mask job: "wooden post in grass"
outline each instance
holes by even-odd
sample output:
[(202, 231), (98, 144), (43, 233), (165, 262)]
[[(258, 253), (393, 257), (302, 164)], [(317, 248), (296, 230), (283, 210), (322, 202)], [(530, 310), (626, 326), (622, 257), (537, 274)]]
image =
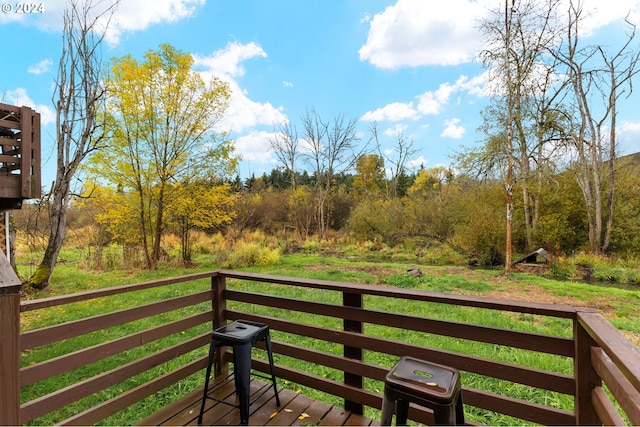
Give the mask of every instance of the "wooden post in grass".
[[(347, 307), (363, 308), (363, 298), (362, 294), (356, 293), (351, 293), (343, 292), (343, 305)], [(352, 373), (344, 372), (344, 384), (360, 389), (363, 389), (363, 380), (362, 376)], [(363, 360), (363, 352), (361, 348), (348, 346), (344, 345), (344, 357), (361, 361)], [(362, 322), (358, 321), (344, 319), (344, 330), (350, 332), (363, 333), (363, 327)], [(363, 405), (349, 400), (345, 400), (345, 409), (357, 414), (363, 414)]]
[[(227, 307), (226, 304), (226, 300), (224, 297), (224, 292), (226, 289), (226, 277), (218, 273), (218, 274), (212, 277), (212, 286), (213, 294), (212, 307), (213, 311), (212, 330), (222, 326), (227, 322), (224, 316)], [(228, 365), (224, 360), (224, 354), (226, 349), (217, 347), (214, 362), (214, 376), (217, 377), (228, 370)]]
[(0, 425), (19, 425), (20, 396), (19, 375), (20, 364), (19, 359), (20, 307), (20, 292), (21, 284), (5, 255), (0, 253)]

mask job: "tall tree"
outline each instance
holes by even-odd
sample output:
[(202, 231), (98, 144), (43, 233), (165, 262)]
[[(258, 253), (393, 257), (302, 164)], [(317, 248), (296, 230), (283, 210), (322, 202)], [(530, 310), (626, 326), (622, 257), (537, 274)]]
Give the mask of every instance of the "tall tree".
[(499, 101), (490, 107), (484, 116), (488, 139), (483, 158), (490, 159), (491, 165), (504, 165), (507, 200), (506, 256), (505, 271), (509, 272), (511, 260), (511, 231), (512, 225), (514, 188), (517, 183), (522, 191), (523, 212), (528, 246), (533, 245), (533, 234), (538, 220), (540, 198), (542, 194), (541, 178), (546, 168), (542, 161), (547, 161), (545, 148), (541, 145), (546, 134), (540, 128), (542, 122), (539, 116), (545, 116), (555, 97), (550, 89), (554, 82), (550, 77), (554, 72), (553, 66), (545, 61), (558, 36), (558, 28), (556, 16), (558, 0), (535, 1), (531, 0), (505, 0), (502, 10), (497, 9), (482, 22), (487, 48), (482, 53), (482, 59), (493, 75), (492, 82), (495, 86)]
[(291, 187), (295, 190), (296, 186), (296, 174), (295, 170), (299, 154), (299, 142), (296, 127), (287, 121), (278, 125), (275, 129), (272, 137), (268, 139), (271, 149), (275, 154), (280, 163), (283, 165), (290, 178)]
[(192, 261), (192, 246), (191, 231), (195, 228), (206, 229), (214, 229), (230, 222), (235, 216), (233, 209), (237, 196), (231, 193), (229, 184), (219, 184), (205, 180), (196, 180), (177, 183), (173, 191), (177, 196), (172, 200), (169, 215), (170, 221), (176, 223), (179, 228), (181, 240), (181, 254), (183, 263), (189, 265)]
[(358, 148), (359, 138), (356, 129), (356, 119), (346, 120), (341, 113), (330, 122), (324, 122), (317, 112), (313, 110), (307, 110), (302, 119), (302, 123), (304, 131), (303, 137), (309, 145), (309, 150), (305, 157), (312, 166), (316, 181), (317, 217), (318, 231), (319, 237), (324, 237), (330, 222), (330, 196), (333, 189), (335, 177), (353, 168), (357, 160), (363, 152), (364, 148)]
[[(557, 52), (557, 56), (566, 68), (565, 73), (575, 113), (573, 117), (572, 140), (576, 158), (575, 164), (576, 178), (583, 194), (589, 227), (589, 239), (591, 251), (596, 254), (605, 253), (609, 247), (614, 218), (615, 170), (615, 161), (617, 154), (616, 126), (617, 122), (617, 104), (621, 97), (631, 95), (633, 78), (639, 73), (640, 48), (632, 46), (635, 38), (636, 26), (627, 20), (628, 30), (626, 42), (616, 52), (607, 52), (603, 46), (581, 46), (580, 32), (583, 19), (582, 1), (570, 1), (567, 29), (564, 44)], [(608, 179), (601, 176), (605, 162), (610, 163)]]
[(29, 286), (40, 289), (47, 288), (65, 238), (67, 217), (67, 210), (72, 193), (72, 184), (77, 171), (81, 164), (89, 154), (103, 147), (105, 131), (99, 113), (102, 104), (105, 100), (105, 89), (103, 85), (101, 47), (108, 25), (119, 0), (108, 2), (101, 0), (69, 0), (63, 15), (62, 49), (55, 86), (54, 102), (56, 111), (56, 177), (50, 192), (50, 233), (42, 261), (28, 281)]
[(375, 141), (377, 150), (380, 156), (388, 166), (387, 170), (390, 175), (390, 180), (386, 195), (391, 198), (396, 198), (400, 196), (400, 184), (401, 177), (406, 176), (407, 170), (407, 163), (418, 151), (414, 146), (414, 137), (405, 137), (403, 128), (397, 129), (395, 146), (388, 150), (383, 150), (378, 134), (377, 123), (373, 123), (370, 128), (371, 138)]
[(136, 215), (147, 268), (155, 268), (161, 254), (161, 238), (167, 224), (166, 211), (175, 197), (172, 192), (178, 188), (174, 183), (181, 182), (198, 171), (220, 167), (219, 159), (230, 159), (232, 149), (231, 142), (217, 136), (213, 128), (227, 108), (230, 91), (228, 84), (215, 77), (208, 81), (192, 69), (193, 57), (165, 44), (157, 50), (147, 51), (142, 62), (129, 55), (114, 60), (108, 84), (110, 96), (106, 107), (109, 117), (109, 149), (94, 158), (94, 170), (101, 178), (134, 194), (136, 201)]
[(384, 159), (376, 154), (363, 154), (358, 158), (356, 166), (356, 175), (353, 182), (353, 188), (358, 196), (369, 201), (379, 198), (383, 190), (385, 182), (385, 178)]

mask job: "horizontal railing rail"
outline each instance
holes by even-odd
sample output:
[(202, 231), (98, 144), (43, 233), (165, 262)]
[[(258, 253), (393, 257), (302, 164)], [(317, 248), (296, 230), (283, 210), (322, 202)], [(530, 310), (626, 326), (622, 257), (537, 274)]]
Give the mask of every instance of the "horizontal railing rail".
[[(501, 423), (510, 424), (517, 419), (540, 424), (640, 424), (640, 350), (595, 311), (559, 305), (531, 303), (463, 295), (453, 295), (384, 286), (314, 280), (222, 270), (24, 302), (19, 305), (23, 315), (40, 314), (50, 325), (20, 332), (18, 348), (23, 358), (18, 376), (22, 395), (18, 423), (40, 423), (44, 416), (54, 424), (91, 425), (133, 407), (150, 398), (159, 405), (166, 390), (180, 390), (167, 395), (169, 400), (202, 386), (210, 329), (234, 320), (243, 319), (269, 323), (278, 378), (281, 383), (291, 382), (340, 403), (356, 413), (370, 411), (373, 419), (381, 405), (385, 374), (400, 356), (411, 356), (451, 366), (461, 370), (465, 408), (474, 423), (495, 424), (498, 417), (505, 417)], [(431, 412), (412, 407), (408, 417), (420, 423), (433, 423)], [(88, 305), (102, 311), (75, 319), (65, 318)], [(268, 372), (264, 351), (254, 355), (253, 368)], [(548, 321), (562, 325), (555, 336), (542, 326)], [(517, 321), (524, 318), (521, 326), (507, 327), (500, 321), (504, 317)], [(105, 302), (127, 295), (125, 307)], [(547, 396), (534, 403), (527, 393)], [(224, 361), (231, 361), (229, 353), (223, 353)]]
[[(126, 362), (120, 366), (94, 374), (58, 389), (25, 401), (20, 405), (20, 424), (32, 422), (42, 416), (61, 409), (143, 374), (161, 365), (201, 349), (209, 343), (209, 335), (205, 332), (165, 348), (156, 348), (152, 353), (148, 352), (137, 359), (131, 359), (127, 352), (202, 325), (209, 325), (204, 328), (210, 330), (213, 317), (211, 301), (213, 297), (211, 285), (204, 285), (199, 290), (179, 296), (166, 298), (146, 304), (136, 305), (54, 325), (26, 331), (20, 333), (20, 351), (30, 352), (76, 338), (80, 349), (23, 367), (20, 371), (20, 385), (23, 389), (49, 379), (53, 379), (95, 363), (100, 363), (111, 357), (122, 357)], [(125, 393), (120, 393), (70, 418), (54, 421), (59, 424), (87, 425), (95, 423), (194, 374), (205, 367), (205, 361), (202, 356), (194, 361), (190, 361), (168, 373), (163, 373)], [(69, 295), (21, 302), (22, 313), (38, 310), (42, 311), (95, 302), (106, 298), (130, 294), (134, 292), (152, 292), (164, 287), (177, 286), (203, 279), (213, 279), (217, 275), (214, 271), (167, 279), (90, 291)], [(123, 327), (142, 320), (169, 314), (181, 309), (193, 307), (203, 303), (208, 307), (185, 317), (170, 315), (167, 321), (159, 320), (150, 328), (142, 328), (90, 346), (82, 346), (82, 338), (112, 328), (122, 327), (125, 331), (131, 329)]]
[[(593, 409), (599, 421), (605, 425), (620, 425), (629, 423), (633, 425), (640, 425), (640, 350), (632, 343), (618, 330), (597, 313), (591, 312), (578, 312), (578, 323), (581, 330), (585, 331), (589, 338), (584, 346), (590, 358), (591, 376), (594, 380), (590, 398)], [(628, 420), (622, 417), (606, 391), (605, 386), (614, 399), (622, 409)]]
[[(288, 298), (245, 290), (227, 289), (223, 294), (227, 307), (234, 301), (254, 308), (259, 306), (280, 310), (284, 313), (298, 312), (311, 315), (312, 323), (320, 316), (338, 318), (344, 322), (355, 322), (465, 340), (502, 347), (507, 347), (572, 358), (575, 352), (573, 339), (494, 327), (369, 309), (363, 306), (346, 307), (338, 303), (345, 298), (337, 298), (336, 304)], [(273, 330), (391, 356), (412, 356), (451, 366), (463, 371), (571, 396), (575, 393), (574, 375), (529, 368), (511, 363), (431, 348), (427, 345), (398, 342), (381, 337), (324, 328), (274, 317), (252, 316), (242, 311), (227, 308), (224, 317), (230, 320), (244, 318), (268, 323)], [(398, 300), (406, 300), (539, 315), (575, 320), (576, 310), (572, 307), (540, 304), (434, 293), (372, 285), (342, 283), (226, 271), (220, 271), (225, 277), (248, 281), (300, 287)], [(463, 387), (463, 401), (468, 405), (541, 424), (574, 424), (576, 420), (573, 411), (541, 405), (471, 387)], [(390, 366), (372, 367), (363, 361), (353, 362), (349, 365), (336, 363), (332, 356), (318, 352), (307, 353), (274, 339), (274, 350), (295, 359), (344, 372), (368, 380), (382, 382)], [(322, 380), (303, 373), (277, 370), (279, 377), (317, 389), (329, 389), (352, 404), (380, 408), (382, 397), (364, 392), (354, 393), (350, 387), (363, 382), (356, 380), (339, 387), (325, 382), (321, 387)], [(409, 415), (417, 421), (429, 423), (433, 421), (427, 411), (415, 411)]]

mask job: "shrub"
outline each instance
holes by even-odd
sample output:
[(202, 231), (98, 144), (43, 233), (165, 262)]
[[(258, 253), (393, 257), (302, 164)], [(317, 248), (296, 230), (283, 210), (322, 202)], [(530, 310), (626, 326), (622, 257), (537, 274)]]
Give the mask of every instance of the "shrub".
[(301, 248), (304, 252), (311, 253), (320, 253), (322, 250), (322, 246), (321, 242), (315, 239), (311, 238), (307, 238), (302, 245)]
[(97, 271), (112, 271), (123, 267), (123, 262), (122, 247), (118, 245), (110, 245), (108, 246), (88, 246), (80, 251), (80, 254), (78, 260), (78, 268), (82, 270)]
[(278, 248), (272, 249), (255, 242), (246, 242), (242, 241), (235, 244), (232, 250), (227, 255), (226, 259), (223, 263), (225, 268), (244, 268), (254, 266), (261, 266), (274, 264), (278, 262), (280, 258), (280, 251)]
[(441, 244), (436, 242), (419, 251), (417, 255), (421, 257), (423, 262), (433, 265), (464, 265), (467, 261), (465, 256), (453, 249), (451, 245), (445, 244)]
[(551, 265), (551, 267), (546, 274), (548, 277), (558, 280), (566, 280), (572, 278), (574, 274), (575, 269), (572, 263), (568, 262), (566, 258), (562, 257), (556, 257)]

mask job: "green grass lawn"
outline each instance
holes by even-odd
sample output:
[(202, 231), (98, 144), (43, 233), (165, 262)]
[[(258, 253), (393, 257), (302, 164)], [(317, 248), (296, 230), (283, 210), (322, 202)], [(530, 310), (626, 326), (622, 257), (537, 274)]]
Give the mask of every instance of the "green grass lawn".
[[(298, 277), (373, 284), (460, 294), (490, 296), (596, 307), (616, 326), (637, 343), (640, 336), (640, 286), (615, 286), (606, 283), (590, 284), (552, 280), (525, 274), (513, 274), (507, 279), (500, 271), (474, 270), (458, 267), (436, 267), (411, 263), (379, 261), (373, 262), (312, 254), (300, 253), (282, 257), (277, 264), (243, 269), (249, 271)], [(39, 298), (186, 274), (220, 268), (203, 256), (197, 260), (197, 267), (191, 269), (163, 267), (153, 271), (116, 271), (100, 273), (79, 270), (71, 255), (55, 269), (49, 290), (26, 295), (26, 298)], [(462, 307), (453, 308), (429, 303), (409, 303), (398, 300), (397, 305), (390, 305), (387, 300), (383, 310), (457, 321), (466, 321), (498, 327), (513, 327), (523, 330), (571, 337), (571, 323), (563, 320), (541, 318), (530, 315), (516, 315)], [(201, 280), (187, 285), (173, 286), (87, 302), (22, 314), (22, 328), (27, 330), (188, 293), (209, 288), (209, 281)], [(391, 339), (420, 343), (427, 341), (431, 347), (492, 358), (537, 368), (571, 374), (572, 364), (565, 358), (552, 356), (541, 358), (532, 352), (508, 350), (450, 338), (413, 333), (369, 325), (367, 332)], [(100, 362), (100, 366), (88, 366), (23, 389), (23, 401), (45, 394), (109, 368), (118, 366), (130, 359), (150, 354), (177, 341), (206, 332), (205, 326), (131, 350), (126, 356), (118, 355)], [(464, 379), (466, 385), (495, 392), (507, 393), (511, 396), (570, 409), (573, 402), (566, 397), (466, 373)], [(105, 424), (127, 425), (140, 419), (144, 412), (151, 412), (203, 383), (200, 375), (195, 375), (178, 386), (106, 420)], [(23, 353), (23, 366), (63, 354), (126, 334), (123, 329), (104, 331)], [(71, 405), (59, 413), (36, 420), (35, 424), (46, 425), (55, 423), (88, 406), (136, 386), (133, 380)], [(261, 284), (262, 290), (267, 285), (289, 297), (340, 302), (338, 293), (303, 290), (293, 287)], [(494, 415), (475, 410), (470, 419), (491, 424), (513, 424), (517, 420), (486, 418)], [(168, 319), (154, 317), (123, 326), (137, 330), (149, 328)], [(390, 366), (394, 361), (386, 355), (366, 353), (367, 362)], [(314, 366), (296, 366), (330, 378), (340, 375), (330, 369)], [(317, 317), (313, 320), (321, 326), (339, 328), (335, 319)], [(187, 355), (171, 363), (180, 364), (203, 356), (205, 349)], [(341, 348), (324, 343), (308, 343), (312, 346), (320, 344), (319, 350), (340, 354)], [(171, 313), (176, 318), (187, 316), (201, 307), (194, 307)], [(420, 268), (424, 273), (420, 278), (406, 275), (407, 268)], [(376, 297), (366, 297), (365, 306), (377, 308), (379, 303)], [(276, 310), (261, 309), (260, 313), (275, 316), (284, 315)], [(380, 392), (383, 385), (370, 381), (366, 386)], [(254, 285), (234, 280), (232, 286), (243, 288)], [(238, 305), (241, 310), (252, 311), (255, 307)], [(274, 340), (287, 339), (275, 331)], [(314, 390), (299, 390), (313, 397)], [(285, 313), (288, 318), (295, 319), (296, 313)], [(162, 370), (172, 369), (176, 366), (160, 366)], [(277, 363), (288, 363), (282, 357)]]

